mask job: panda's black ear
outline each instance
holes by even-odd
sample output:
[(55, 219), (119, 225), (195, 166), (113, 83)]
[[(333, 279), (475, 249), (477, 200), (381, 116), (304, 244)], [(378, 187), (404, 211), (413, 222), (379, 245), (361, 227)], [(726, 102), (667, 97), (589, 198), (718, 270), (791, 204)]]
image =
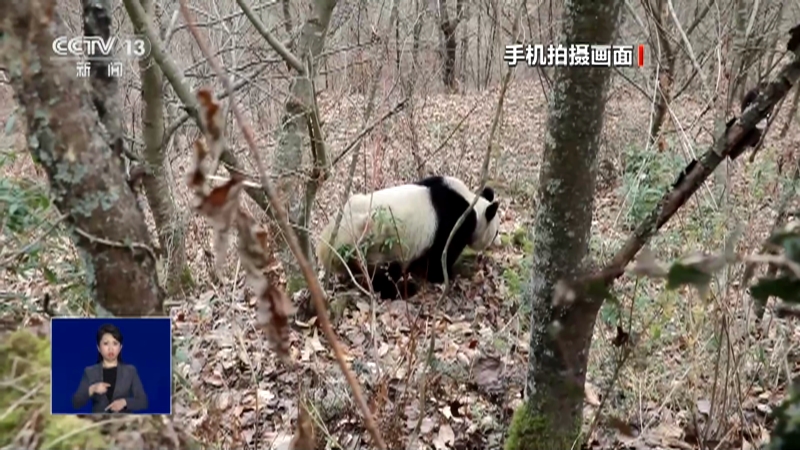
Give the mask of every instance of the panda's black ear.
[(490, 202), (492, 202), (494, 199), (495, 194), (493, 188), (486, 186), (481, 193), (481, 196)]
[(485, 218), (487, 222), (489, 222), (493, 220), (496, 215), (498, 211), (499, 206), (499, 202), (492, 202), (487, 208), (485, 212)]

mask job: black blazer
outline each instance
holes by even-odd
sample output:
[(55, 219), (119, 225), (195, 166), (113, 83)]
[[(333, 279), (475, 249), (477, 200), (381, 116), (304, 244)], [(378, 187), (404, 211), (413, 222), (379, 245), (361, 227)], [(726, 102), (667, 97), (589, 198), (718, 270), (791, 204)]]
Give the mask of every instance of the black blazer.
[[(135, 366), (128, 364), (119, 363), (117, 367), (117, 375), (112, 397), (114, 401), (125, 397), (127, 403), (126, 407), (118, 412), (131, 412), (146, 409), (148, 405), (148, 400)], [(88, 400), (92, 399), (92, 413), (113, 412), (105, 410), (110, 403), (106, 394), (97, 394), (90, 396), (88, 391), (90, 385), (103, 381), (103, 372), (102, 363), (86, 367), (78, 387), (72, 398), (73, 407), (78, 409), (84, 406)]]

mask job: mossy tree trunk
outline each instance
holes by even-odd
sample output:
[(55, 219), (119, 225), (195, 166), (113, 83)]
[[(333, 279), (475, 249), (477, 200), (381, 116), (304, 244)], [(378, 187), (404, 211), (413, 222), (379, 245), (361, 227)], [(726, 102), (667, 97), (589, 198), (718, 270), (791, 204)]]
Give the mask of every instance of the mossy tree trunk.
[[(570, 67), (557, 69), (554, 90), (551, 99), (543, 163), (541, 167), (535, 227), (533, 264), (531, 281), (524, 294), (532, 305), (530, 347), (525, 403), (514, 415), (505, 450), (554, 450), (571, 449), (581, 430), (584, 386), (589, 351), (594, 324), (600, 303), (579, 299), (567, 305), (553, 305), (554, 289), (559, 280), (571, 281), (589, 269), (588, 258), (593, 205), (596, 160), (603, 121), (607, 88), (613, 71), (607, 68)], [(611, 43), (616, 29), (621, 0), (574, 0), (565, 4), (561, 42)]]
[[(191, 285), (191, 275), (186, 261), (184, 225), (173, 201), (165, 172), (166, 166), (164, 134), (165, 130), (163, 97), (163, 75), (161, 69), (150, 57), (140, 62), (141, 76), (141, 92), (143, 104), (142, 117), (143, 138), (145, 147), (144, 156), (146, 167), (143, 182), (146, 197), (153, 214), (166, 272), (166, 282), (167, 292), (171, 295), (179, 293), (182, 287)], [(139, 0), (142, 6), (151, 19), (152, 23), (157, 23), (154, 11), (154, 0)], [(135, 33), (142, 34), (143, 30), (137, 28)]]
[(75, 62), (53, 58), (52, 43), (55, 38), (69, 33), (54, 9), (54, 2), (0, 2), (0, 65), (6, 69), (17, 100), (24, 109), (28, 128), (28, 144), (34, 160), (45, 169), (56, 207), (63, 213), (86, 267), (87, 283), (97, 304), (116, 316), (162, 315), (162, 292), (158, 286), (155, 255), (148, 245), (149, 237), (143, 214), (137, 206), (135, 196), (128, 186), (118, 157), (111, 148), (111, 142), (93, 107), (92, 88), (86, 79), (77, 77)]

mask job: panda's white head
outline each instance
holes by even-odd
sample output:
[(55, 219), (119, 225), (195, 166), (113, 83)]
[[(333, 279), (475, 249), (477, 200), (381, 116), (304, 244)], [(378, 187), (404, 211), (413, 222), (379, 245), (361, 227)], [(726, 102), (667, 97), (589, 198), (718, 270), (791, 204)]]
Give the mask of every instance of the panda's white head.
[(493, 189), (489, 187), (485, 187), (481, 193), (474, 207), (476, 214), (477, 223), (471, 241), (469, 245), (473, 250), (480, 251), (484, 250), (497, 243), (499, 234), (499, 215), (498, 217), (499, 202), (494, 201), (494, 193)]
[[(475, 251), (482, 251), (490, 247), (499, 243), (499, 219), (498, 214), (499, 202), (495, 201), (495, 193), (493, 189), (487, 186), (481, 192), (474, 206), (476, 214), (476, 225), (468, 245)], [(443, 182), (450, 189), (456, 192), (471, 204), (476, 194), (460, 179), (451, 176), (433, 177), (438, 178), (439, 182)]]

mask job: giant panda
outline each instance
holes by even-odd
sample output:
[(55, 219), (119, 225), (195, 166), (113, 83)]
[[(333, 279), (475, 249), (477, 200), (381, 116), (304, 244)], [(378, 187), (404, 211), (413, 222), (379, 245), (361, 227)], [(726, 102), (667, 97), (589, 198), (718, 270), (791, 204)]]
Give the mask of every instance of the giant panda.
[[(366, 272), (372, 276), (372, 289), (385, 299), (398, 297), (397, 283), (408, 273), (432, 283), (444, 283), (444, 274), (441, 264), (441, 257), (447, 240), (457, 221), (476, 196), (461, 179), (448, 176), (431, 176), (409, 184), (400, 185), (365, 194), (354, 194), (345, 204), (335, 243), (329, 242), (335, 223), (335, 218), (323, 229), (316, 250), (317, 259), (326, 272), (349, 278), (348, 267), (355, 277), (363, 272), (356, 261), (366, 260)], [(448, 247), (446, 266), (448, 277), (452, 281), (454, 263), (467, 245), (480, 252), (497, 242), (499, 231), (498, 202), (492, 189), (485, 187)], [(414, 295), (418, 289), (414, 283), (406, 283), (402, 292), (408, 296)]]

